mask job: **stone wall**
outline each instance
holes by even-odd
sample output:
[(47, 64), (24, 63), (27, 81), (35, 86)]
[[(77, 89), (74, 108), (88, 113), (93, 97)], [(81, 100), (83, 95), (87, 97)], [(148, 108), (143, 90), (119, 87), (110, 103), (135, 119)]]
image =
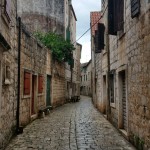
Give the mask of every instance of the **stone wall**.
[(31, 32), (37, 31), (48, 32), (48, 31), (55, 32), (64, 36), (65, 36), (65, 22), (64, 24), (65, 11), (66, 7), (63, 5), (65, 4), (64, 1), (60, 0), (47, 0), (43, 1), (39, 0), (29, 0), (31, 1), (18, 0), (18, 15), (22, 17), (23, 22), (27, 25)]
[[(21, 93), (20, 98), (21, 96), (20, 105), (20, 124), (23, 126), (29, 123), (32, 119), (33, 115), (36, 116), (38, 115), (38, 112), (40, 108), (46, 106), (45, 100), (46, 102), (46, 70), (47, 68), (46, 64), (47, 56), (47, 49), (46, 49), (35, 40), (29, 33), (26, 29), (25, 26), (22, 26), (22, 30), (21, 47), (21, 77), (20, 82), (21, 80), (20, 93)], [(26, 95), (25, 93), (24, 95), (25, 73), (26, 72), (30, 73), (30, 94)], [(41, 93), (38, 92), (39, 81), (38, 79), (41, 74), (43, 77), (43, 92)], [(32, 107), (33, 107), (34, 111), (32, 114)], [(33, 88), (34, 85), (34, 90)], [(34, 91), (34, 95), (33, 93)]]
[[(126, 27), (127, 32), (126, 37), (126, 51), (128, 59), (128, 86), (129, 118), (129, 132), (140, 138), (141, 140), (145, 141), (145, 144), (146, 148), (144, 149), (150, 148), (150, 94), (150, 58), (150, 25), (150, 4), (146, 1), (141, 1), (141, 13), (139, 17), (140, 18), (135, 18), (132, 20), (131, 18), (127, 17), (127, 21), (125, 25)], [(130, 10), (129, 5), (129, 1), (127, 4), (127, 10), (129, 11)], [(128, 13), (130, 14), (130, 12), (127, 12)]]
[(92, 95), (92, 91), (91, 84), (92, 80), (91, 75), (92, 74), (91, 69), (91, 60), (84, 66), (83, 67), (81, 63), (81, 91), (80, 89), (81, 95), (93, 96)]
[[(113, 91), (114, 101), (110, 101), (110, 119), (113, 124), (122, 131), (122, 133), (132, 141), (137, 147), (141, 144), (138, 143), (144, 143), (144, 150), (150, 148), (150, 135), (149, 137), (150, 129), (150, 124), (149, 126), (150, 118), (150, 93), (149, 95), (150, 88), (149, 83), (150, 85), (150, 70), (149, 66), (150, 62), (149, 56), (150, 58), (150, 46), (149, 42), (150, 38), (150, 26), (149, 28), (150, 20), (150, 3), (147, 1), (140, 1), (141, 4), (139, 16), (132, 19), (131, 16), (131, 2), (131, 0), (124, 1), (124, 29), (122, 32), (118, 32), (117, 36), (109, 35), (109, 38), (107, 35), (108, 31), (107, 24), (108, 26), (107, 17), (107, 9), (103, 17), (103, 22), (106, 28), (105, 33), (106, 33), (105, 37), (105, 41), (106, 45), (104, 51), (102, 52), (105, 56), (103, 54), (102, 61), (102, 68), (101, 76), (105, 76), (104, 75), (106, 71), (106, 81), (108, 84), (107, 75), (107, 53), (105, 53), (109, 48), (110, 56), (110, 75), (109, 80), (112, 81), (111, 76), (113, 76), (114, 82)], [(107, 6), (107, 2), (106, 0), (104, 6), (103, 4), (102, 13)], [(102, 102), (104, 99), (103, 94), (98, 97)], [(104, 84), (102, 84), (102, 88), (104, 91)], [(133, 141), (137, 140), (138, 145)], [(124, 108), (125, 112), (123, 110), (124, 105), (127, 108)], [(126, 119), (123, 117), (126, 116)], [(106, 99), (106, 103), (108, 102)], [(112, 83), (109, 84), (112, 85)]]
[[(16, 121), (16, 110), (17, 90), (17, 58), (17, 42), (16, 25), (16, 21), (15, 17), (16, 15), (15, 0), (11, 0), (11, 7), (10, 11), (11, 13), (10, 17), (11, 21), (7, 18), (5, 13), (4, 12), (4, 8), (0, 6), (0, 36), (4, 38), (5, 42), (4, 41), (0, 41), (0, 149), (3, 149), (9, 141), (11, 137), (15, 131)], [(4, 5), (4, 1), (0, 1), (0, 5)], [(6, 46), (10, 45), (10, 49), (4, 46), (8, 45)]]
[(53, 96), (52, 101), (52, 106), (55, 107), (61, 105), (65, 103), (66, 96), (65, 89), (66, 85), (65, 87), (65, 64), (61, 62), (62, 63), (55, 61), (57, 60), (53, 61), (53, 67), (52, 82), (52, 96), (53, 94), (52, 98)]
[(80, 62), (82, 49), (82, 45), (78, 43), (77, 42), (76, 49), (76, 63), (77, 69), (76, 67), (77, 73), (77, 81), (76, 79), (77, 83), (77, 95), (81, 96), (80, 95), (80, 91), (81, 77), (81, 66)]
[[(71, 3), (71, 1), (66, 1), (66, 4), (68, 4), (68, 11), (66, 8), (66, 13), (67, 11), (65, 18), (66, 16), (66, 21), (68, 20), (68, 25), (69, 29), (70, 39), (71, 43), (74, 45), (75, 49), (73, 52), (74, 66), (71, 72), (71, 68), (69, 64), (68, 66), (68, 63), (66, 63), (65, 68), (65, 74), (66, 84), (65, 82), (66, 88), (66, 101), (69, 101), (73, 95), (74, 96), (77, 95), (77, 94), (79, 90), (79, 84), (77, 80), (77, 76), (78, 72), (77, 67), (79, 66), (77, 66), (80, 61), (80, 59), (78, 59), (76, 45), (76, 20), (77, 22), (75, 14), (73, 7)], [(67, 8), (67, 5), (66, 6)], [(67, 17), (68, 15), (68, 18)]]
[(102, 54), (95, 54), (95, 66), (96, 78), (95, 82), (96, 80), (95, 84), (96, 92), (96, 99), (97, 107), (102, 113), (102, 109), (103, 105), (101, 97), (102, 97), (102, 75), (101, 77), (102, 71)]
[[(95, 106), (99, 108), (101, 106), (97, 106), (99, 105), (97, 102), (97, 97), (98, 99), (99, 102), (99, 95), (97, 96), (97, 93), (100, 94), (98, 93), (101, 89), (99, 84), (99, 86), (97, 85), (99, 82), (96, 77), (101, 78), (100, 76), (96, 76), (96, 69), (98, 73), (99, 66), (99, 62), (98, 58), (99, 58), (97, 54), (95, 52), (95, 41), (94, 43), (95, 31), (96, 31), (98, 27), (97, 24), (96, 24), (101, 15), (101, 12), (99, 11), (93, 11), (95, 12), (90, 12), (90, 22), (91, 26), (94, 26), (91, 29), (91, 67), (92, 67), (91, 71), (92, 69), (91, 73), (92, 71), (91, 78), (92, 82), (91, 86), (92, 92), (92, 99)], [(102, 20), (99, 20), (99, 24), (101, 21)]]

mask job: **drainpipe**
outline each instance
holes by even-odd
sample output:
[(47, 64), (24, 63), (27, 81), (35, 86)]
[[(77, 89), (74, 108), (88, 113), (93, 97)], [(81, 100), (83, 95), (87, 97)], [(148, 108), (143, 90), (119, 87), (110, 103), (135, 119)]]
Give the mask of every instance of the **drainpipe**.
[(16, 4), (15, 2), (16, 8), (16, 22), (17, 20), (18, 15), (17, 10), (18, 12), (17, 0), (16, 0)]
[(21, 51), (21, 19), (22, 18), (18, 17), (18, 87), (17, 92), (18, 90), (17, 101), (17, 105), (16, 118), (17, 124), (16, 129), (16, 133), (19, 134), (23, 132), (23, 128), (19, 126), (21, 125), (19, 125), (20, 119), (19, 121), (20, 113), (20, 65)]
[(107, 62), (108, 66), (107, 79), (107, 97), (108, 95), (107, 100), (107, 111), (106, 109), (107, 113), (107, 119), (110, 120), (111, 109), (110, 104), (110, 53), (109, 40), (108, 25), (108, 11), (107, 13), (107, 27), (106, 38), (106, 42), (107, 48), (106, 46), (107, 56)]

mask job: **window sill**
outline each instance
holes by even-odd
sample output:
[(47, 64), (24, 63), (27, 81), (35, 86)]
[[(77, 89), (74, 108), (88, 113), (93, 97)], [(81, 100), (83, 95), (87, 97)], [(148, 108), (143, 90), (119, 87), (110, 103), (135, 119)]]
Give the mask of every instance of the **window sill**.
[(146, 12), (149, 12), (150, 10), (150, 1), (147, 5), (146, 10)]
[(123, 31), (118, 31), (117, 36), (118, 34), (118, 40), (120, 40), (125, 36), (125, 32)]
[(32, 96), (30, 95), (23, 95), (22, 98), (25, 99), (30, 98)]
[(108, 52), (106, 50), (103, 50), (103, 55), (104, 55)]
[(122, 134), (124, 138), (128, 139), (128, 135), (127, 131), (126, 131), (123, 129), (119, 129), (120, 133)]
[(116, 104), (114, 103), (110, 103), (110, 105), (112, 108), (116, 108)]
[(38, 93), (38, 96), (43, 96), (45, 94), (43, 93)]

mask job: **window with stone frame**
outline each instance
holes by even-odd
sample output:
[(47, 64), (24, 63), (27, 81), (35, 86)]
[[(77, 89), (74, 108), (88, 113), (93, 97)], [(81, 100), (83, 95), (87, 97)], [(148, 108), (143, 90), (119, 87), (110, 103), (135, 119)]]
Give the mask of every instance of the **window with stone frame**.
[(11, 63), (9, 59), (5, 56), (4, 55), (5, 60), (4, 58), (5, 62), (3, 73), (3, 80), (4, 78), (3, 82), (5, 82), (2, 84), (9, 85), (11, 84)]

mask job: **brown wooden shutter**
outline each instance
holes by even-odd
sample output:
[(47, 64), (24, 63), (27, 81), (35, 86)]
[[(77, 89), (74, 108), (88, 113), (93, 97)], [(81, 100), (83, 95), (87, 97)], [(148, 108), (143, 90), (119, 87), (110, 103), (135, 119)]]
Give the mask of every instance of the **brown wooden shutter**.
[(116, 31), (120, 31), (124, 29), (124, 0), (116, 0), (116, 7), (117, 11), (118, 11), (116, 15), (117, 17), (117, 23), (116, 27), (117, 27)]
[(42, 93), (43, 91), (43, 76), (38, 76), (38, 93)]
[(24, 72), (24, 95), (30, 95), (30, 77), (31, 79), (30, 73), (26, 72)]
[(115, 30), (116, 28), (116, 22), (117, 24), (116, 17), (116, 8), (115, 10), (116, 4), (115, 6), (116, 0), (108, 0), (108, 33), (111, 35), (117, 35), (117, 31)]
[(95, 30), (95, 53), (100, 53), (99, 46), (98, 47), (99, 39), (99, 35), (98, 30)]
[(123, 30), (124, 24), (124, 0), (108, 0), (108, 33), (111, 35), (117, 35), (117, 31), (119, 31)]
[(140, 0), (131, 0), (131, 16), (132, 18), (137, 17), (140, 13)]
[(104, 38), (105, 28), (104, 24), (100, 23), (98, 25), (98, 34), (99, 32), (98, 37), (99, 35), (98, 40), (98, 48), (100, 51), (100, 53), (102, 49), (103, 50), (105, 45), (104, 42)]

